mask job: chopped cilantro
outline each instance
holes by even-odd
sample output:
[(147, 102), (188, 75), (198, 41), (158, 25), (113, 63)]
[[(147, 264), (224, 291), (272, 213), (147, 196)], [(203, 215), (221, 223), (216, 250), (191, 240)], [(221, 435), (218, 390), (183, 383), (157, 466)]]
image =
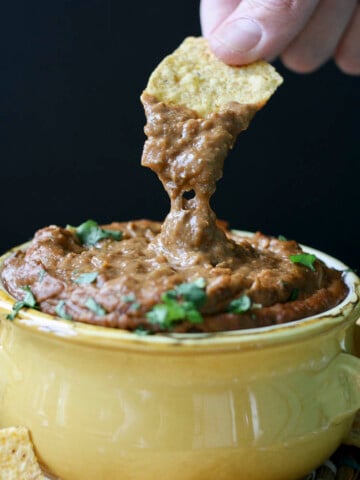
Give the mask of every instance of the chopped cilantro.
[(40, 269), (38, 275), (38, 281), (41, 283), (42, 282), (45, 275), (46, 275), (46, 271), (44, 269)]
[(134, 302), (136, 301), (136, 297), (134, 293), (129, 293), (131, 294), (125, 295), (123, 296), (122, 299), (123, 302), (128, 303)]
[(294, 288), (291, 293), (289, 299), (289, 301), (294, 301), (298, 299), (299, 294), (299, 290), (298, 288)]
[(346, 268), (344, 271), (344, 273), (353, 273), (357, 274), (358, 273), (357, 269), (355, 269), (348, 267), (350, 268)]
[(96, 221), (92, 220), (88, 220), (77, 227), (67, 226), (68, 229), (75, 231), (76, 234), (81, 243), (89, 246), (94, 245), (101, 240), (108, 238), (116, 240), (122, 240), (122, 232), (108, 229), (104, 229), (100, 227)]
[(289, 259), (294, 263), (299, 263), (307, 267), (314, 272), (315, 270), (314, 263), (316, 260), (316, 256), (312, 254), (304, 253), (300, 253), (302, 254), (290, 255)]
[(150, 334), (150, 331), (143, 327), (144, 326), (140, 326), (132, 332), (139, 336), (145, 336)]
[(129, 310), (133, 310), (134, 311), (139, 309), (141, 305), (140, 304), (137, 300), (136, 296), (134, 293), (130, 293), (130, 294), (125, 295), (122, 297), (122, 301), (126, 303), (131, 303)]
[(13, 306), (12, 313), (7, 315), (7, 319), (12, 320), (15, 318), (20, 310), (25, 307), (37, 309), (39, 308), (39, 306), (29, 286), (25, 286), (21, 288), (25, 291), (25, 295), (22, 301), (20, 301), (16, 302)]
[(179, 296), (183, 298), (187, 301), (194, 303), (195, 306), (200, 307), (205, 303), (207, 297), (206, 296), (205, 287), (206, 283), (204, 278), (199, 278), (192, 282), (180, 284), (173, 290), (168, 292), (171, 296), (173, 293), (177, 297)]
[(8, 314), (6, 318), (10, 320), (14, 320), (18, 313), (25, 305), (22, 301), (19, 301), (14, 304), (12, 309), (12, 313)]
[(161, 296), (162, 303), (155, 305), (146, 315), (150, 323), (156, 324), (164, 328), (169, 328), (175, 323), (182, 320), (186, 320), (192, 323), (200, 323), (204, 320), (198, 309), (205, 303), (207, 299), (205, 289), (206, 282), (202, 277), (193, 282), (185, 283), (179, 285), (172, 290), (166, 292)]
[(141, 305), (139, 305), (141, 304), (137, 302), (133, 302), (130, 307), (129, 310), (131, 310), (135, 311), (139, 309)]
[(37, 302), (29, 286), (24, 286), (23, 289), (26, 292), (23, 301), (27, 307), (34, 308), (38, 306)]
[(157, 324), (164, 328), (168, 328), (172, 326), (172, 324), (182, 320), (187, 320), (192, 323), (200, 323), (203, 321), (203, 317), (192, 302), (180, 302), (163, 295), (162, 299), (164, 303), (155, 305), (146, 315), (150, 323)]
[(78, 284), (87, 284), (91, 283), (95, 281), (98, 275), (98, 272), (89, 272), (87, 273), (80, 274), (77, 278), (76, 277), (73, 281)]
[(232, 313), (236, 313), (239, 314), (247, 312), (251, 307), (251, 298), (246, 295), (242, 295), (242, 296), (238, 298), (231, 301), (228, 307), (228, 311)]
[(65, 307), (66, 303), (64, 300), (60, 300), (57, 305), (55, 309), (56, 314), (61, 318), (68, 320), (72, 320), (72, 316), (67, 313), (66, 312)]
[[(150, 323), (157, 324), (163, 326), (163, 327), (170, 326), (173, 321), (179, 320), (183, 319), (181, 309), (177, 316), (175, 309), (172, 313), (170, 306), (163, 304), (156, 304), (151, 310), (146, 313), (146, 316)], [(177, 306), (177, 301), (176, 304)]]
[(285, 236), (281, 235), (278, 235), (278, 240), (283, 241), (288, 241), (288, 240)]
[(91, 297), (89, 297), (85, 303), (85, 305), (86, 307), (97, 315), (100, 316), (104, 316), (106, 313), (105, 309), (100, 305)]

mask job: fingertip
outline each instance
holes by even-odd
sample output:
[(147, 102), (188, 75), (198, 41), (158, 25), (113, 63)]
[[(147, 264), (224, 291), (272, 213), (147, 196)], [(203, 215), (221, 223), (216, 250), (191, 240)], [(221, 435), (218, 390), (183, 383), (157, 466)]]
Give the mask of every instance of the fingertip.
[(203, 34), (206, 37), (210, 35), (213, 31), (229, 17), (238, 5), (240, 0), (200, 0), (200, 21)]
[(356, 76), (360, 75), (360, 57), (359, 59), (349, 58), (344, 57), (340, 55), (336, 55), (335, 58), (335, 62), (339, 69), (344, 73), (348, 75), (351, 75)]
[[(236, 0), (238, 4), (237, 8), (220, 24), (212, 31), (209, 39), (212, 50), (221, 60), (227, 63), (237, 65), (247, 64), (263, 58), (275, 57), (283, 51), (302, 29), (311, 15), (320, 0)], [(294, 66), (304, 72), (312, 71), (305, 66)]]
[(209, 37), (209, 41), (210, 47), (216, 56), (223, 61), (230, 64), (237, 65), (247, 64), (259, 59), (261, 56), (260, 46), (263, 35), (262, 27), (258, 22), (251, 18), (244, 17), (225, 22), (213, 31)]
[(302, 55), (293, 55), (289, 53), (285, 52), (285, 53), (281, 55), (281, 60), (284, 65), (290, 70), (296, 73), (301, 74), (308, 74), (312, 73), (318, 69), (322, 64), (315, 63), (305, 59)]
[(205, 0), (201, 0), (199, 6), (200, 22), (202, 34), (206, 39), (209, 36), (211, 31), (214, 27), (216, 20), (212, 14), (212, 10), (209, 9), (207, 3), (209, 3)]
[(210, 48), (216, 57), (223, 62), (229, 65), (237, 65), (235, 66), (245, 65), (253, 62), (259, 59), (257, 52), (253, 51), (245, 52), (239, 52), (231, 48), (215, 36), (210, 36), (208, 39)]
[(352, 48), (345, 48), (348, 46), (344, 44), (339, 47), (334, 56), (334, 60), (339, 69), (344, 73), (348, 75), (353, 75), (355, 76), (360, 75), (360, 55), (357, 51)]
[(334, 55), (335, 62), (342, 72), (349, 75), (360, 75), (360, 3), (356, 9), (351, 22), (343, 37), (341, 42)]

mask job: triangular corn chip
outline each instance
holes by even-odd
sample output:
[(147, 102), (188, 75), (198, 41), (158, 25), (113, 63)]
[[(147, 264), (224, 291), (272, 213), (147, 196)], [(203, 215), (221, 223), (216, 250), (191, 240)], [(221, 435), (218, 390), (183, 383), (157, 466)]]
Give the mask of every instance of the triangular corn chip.
[(200, 116), (205, 117), (209, 114), (226, 109), (227, 104), (234, 102), (242, 104), (263, 106), (282, 82), (282, 78), (271, 65), (263, 61), (259, 61), (249, 65), (239, 67), (226, 65), (214, 56), (210, 50), (207, 40), (202, 37), (189, 37), (170, 55), (165, 58), (152, 73), (145, 91), (159, 100), (169, 105), (180, 105), (196, 111)]
[(34, 453), (28, 430), (24, 427), (11, 427), (0, 429), (0, 480), (43, 480), (44, 478)]

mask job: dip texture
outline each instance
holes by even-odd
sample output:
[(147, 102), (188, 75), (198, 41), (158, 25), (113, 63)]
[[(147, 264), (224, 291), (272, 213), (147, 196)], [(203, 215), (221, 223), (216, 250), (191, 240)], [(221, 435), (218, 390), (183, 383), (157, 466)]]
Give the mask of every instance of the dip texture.
[[(327, 310), (344, 298), (346, 291), (340, 272), (329, 269), (318, 259), (314, 264), (315, 272), (303, 265), (294, 263), (289, 259), (290, 255), (299, 253), (301, 249), (295, 241), (283, 241), (257, 233), (252, 239), (227, 232), (221, 232), (234, 247), (236, 254), (227, 257), (215, 265), (200, 260), (184, 267), (170, 263), (157, 247), (161, 224), (144, 220), (134, 222), (114, 223), (107, 227), (124, 232), (121, 240), (105, 239), (92, 246), (83, 246), (73, 231), (55, 226), (45, 228), (37, 232), (27, 251), (18, 251), (6, 261), (2, 274), (2, 279), (6, 288), (15, 298), (23, 299), (25, 284), (30, 287), (42, 311), (55, 315), (59, 302), (63, 307), (63, 312), (77, 321), (133, 330), (142, 327), (150, 331), (163, 331), (161, 324), (151, 323), (145, 315), (153, 306), (160, 303), (162, 294), (181, 284), (204, 278), (206, 282), (206, 301), (200, 309), (204, 321), (195, 324), (188, 321), (175, 322), (169, 330), (181, 332), (220, 331), (256, 327), (291, 321)], [(244, 295), (250, 296), (252, 303), (251, 309), (241, 314), (227, 312), (231, 301)], [(90, 272), (97, 272), (95, 280), (90, 283), (75, 283), (80, 276)], [(96, 313), (88, 306), (90, 297), (102, 309)]]
[[(144, 220), (110, 224), (105, 233), (97, 226), (91, 242), (84, 241), (83, 226), (79, 229), (51, 226), (38, 231), (26, 251), (18, 251), (5, 262), (1, 277), (6, 289), (21, 302), (18, 306), (38, 306), (42, 311), (71, 320), (144, 332), (173, 331), (184, 332), (221, 331), (256, 327), (291, 321), (322, 312), (336, 305), (345, 297), (347, 290), (338, 271), (331, 270), (318, 260), (303, 253), (297, 242), (277, 239), (258, 234), (251, 238), (243, 238), (222, 228), (210, 206), (210, 199), (222, 174), (224, 160), (239, 133), (247, 128), (253, 116), (265, 102), (246, 104), (226, 101), (214, 111), (204, 114), (182, 105), (166, 102), (145, 91), (141, 97), (147, 118), (145, 132), (148, 138), (144, 146), (142, 165), (150, 168), (157, 174), (170, 198), (171, 209), (163, 224)], [(110, 232), (121, 232), (118, 236)]]

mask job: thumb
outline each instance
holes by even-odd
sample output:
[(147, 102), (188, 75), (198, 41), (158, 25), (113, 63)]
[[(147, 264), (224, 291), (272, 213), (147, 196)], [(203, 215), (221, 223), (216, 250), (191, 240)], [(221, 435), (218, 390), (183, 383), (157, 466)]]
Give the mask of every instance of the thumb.
[(240, 0), (237, 8), (208, 35), (210, 46), (214, 53), (222, 60), (227, 63), (237, 65), (249, 63), (263, 58), (270, 59), (278, 56), (303, 28), (314, 11), (320, 0)]

